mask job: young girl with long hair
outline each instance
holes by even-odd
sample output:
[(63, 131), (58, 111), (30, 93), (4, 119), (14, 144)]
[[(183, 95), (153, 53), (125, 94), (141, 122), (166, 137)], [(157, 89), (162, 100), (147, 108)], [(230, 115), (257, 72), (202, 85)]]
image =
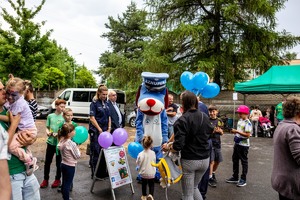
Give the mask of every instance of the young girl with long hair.
[(71, 139), (75, 134), (75, 129), (73, 125), (65, 123), (58, 132), (60, 140), (58, 144), (58, 147), (60, 151), (62, 159), (61, 163), (62, 181), (62, 195), (64, 200), (69, 200), (69, 195), (71, 184), (72, 184), (75, 172), (75, 167), (77, 163), (77, 161), (80, 157), (80, 152), (75, 142), (74, 143)]

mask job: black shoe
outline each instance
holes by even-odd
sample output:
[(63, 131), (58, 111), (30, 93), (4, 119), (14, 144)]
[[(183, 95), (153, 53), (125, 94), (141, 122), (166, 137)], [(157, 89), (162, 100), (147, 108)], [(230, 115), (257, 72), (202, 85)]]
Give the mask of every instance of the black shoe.
[(226, 179), (226, 183), (238, 183), (239, 182), (238, 178), (230, 177), (232, 178)]
[(215, 174), (213, 172), (212, 177), (212, 178), (217, 184), (217, 180)]
[(240, 179), (237, 184), (237, 187), (242, 187), (247, 185), (246, 181), (242, 179)]
[(210, 178), (208, 182), (209, 186), (214, 187), (218, 186), (217, 185), (214, 179), (212, 178)]

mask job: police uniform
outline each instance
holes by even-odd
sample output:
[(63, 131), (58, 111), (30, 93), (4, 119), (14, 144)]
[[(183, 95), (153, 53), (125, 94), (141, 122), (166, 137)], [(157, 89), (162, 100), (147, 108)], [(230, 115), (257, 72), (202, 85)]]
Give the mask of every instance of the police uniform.
[[(93, 100), (91, 104), (90, 105), (90, 116), (94, 116), (96, 121), (102, 130), (103, 132), (108, 130), (108, 124), (110, 115), (109, 108), (106, 101), (97, 100)], [(99, 144), (98, 141), (99, 132), (95, 126), (90, 122), (89, 124), (90, 144), (90, 163), (92, 171), (92, 177), (93, 177), (96, 166), (99, 156), (100, 152), (102, 148)], [(99, 169), (96, 175), (99, 178), (103, 178), (108, 177), (108, 173), (107, 172), (105, 159), (104, 155), (103, 155), (100, 162)]]

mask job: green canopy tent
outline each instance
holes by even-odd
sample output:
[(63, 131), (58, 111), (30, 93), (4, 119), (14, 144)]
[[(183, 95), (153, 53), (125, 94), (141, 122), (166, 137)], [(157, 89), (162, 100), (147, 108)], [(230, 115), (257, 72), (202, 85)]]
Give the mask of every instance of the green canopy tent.
[(273, 66), (266, 72), (257, 78), (250, 81), (239, 83), (235, 83), (235, 91), (244, 94), (285, 94), (300, 93), (300, 65), (291, 65), (287, 66)]

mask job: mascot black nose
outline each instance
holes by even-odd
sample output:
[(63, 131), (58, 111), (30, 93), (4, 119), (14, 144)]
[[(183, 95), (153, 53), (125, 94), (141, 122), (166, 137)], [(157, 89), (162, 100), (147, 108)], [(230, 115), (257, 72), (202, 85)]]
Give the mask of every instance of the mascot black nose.
[(148, 99), (146, 102), (149, 107), (153, 107), (155, 104), (156, 103), (154, 99)]

